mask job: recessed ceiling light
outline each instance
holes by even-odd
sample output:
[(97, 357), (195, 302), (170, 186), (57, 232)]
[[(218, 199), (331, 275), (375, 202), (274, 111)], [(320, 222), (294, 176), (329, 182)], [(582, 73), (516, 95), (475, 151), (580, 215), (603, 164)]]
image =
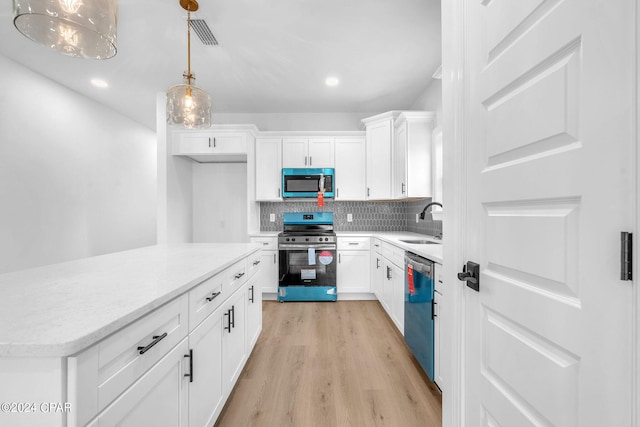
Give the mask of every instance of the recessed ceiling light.
[(325, 81), (325, 84), (328, 86), (337, 86), (339, 83), (339, 79), (336, 77), (327, 77)]
[(109, 86), (107, 82), (104, 80), (96, 78), (92, 78), (94, 79), (91, 79), (91, 84), (94, 86), (98, 88), (106, 88)]

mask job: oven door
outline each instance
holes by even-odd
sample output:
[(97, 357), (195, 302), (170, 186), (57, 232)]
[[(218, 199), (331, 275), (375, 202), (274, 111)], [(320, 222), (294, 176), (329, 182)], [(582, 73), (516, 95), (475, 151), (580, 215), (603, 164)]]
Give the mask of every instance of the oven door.
[(317, 245), (309, 244), (279, 244), (279, 287), (295, 286), (316, 287), (336, 287), (336, 265), (337, 249), (335, 244), (321, 244)]

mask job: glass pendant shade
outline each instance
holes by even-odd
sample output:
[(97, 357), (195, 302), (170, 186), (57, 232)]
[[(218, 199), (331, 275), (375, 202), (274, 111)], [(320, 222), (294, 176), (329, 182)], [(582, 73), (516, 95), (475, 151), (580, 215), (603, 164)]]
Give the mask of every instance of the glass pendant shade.
[(84, 58), (99, 59), (105, 59), (113, 57), (116, 53), (116, 28), (117, 0), (14, 0), (14, 25), (22, 34), (34, 41), (67, 55)]
[(188, 79), (185, 77), (185, 83), (170, 87), (167, 92), (167, 123), (170, 125), (179, 125), (188, 128), (207, 128), (211, 126), (211, 100), (207, 92), (195, 86), (188, 83)]

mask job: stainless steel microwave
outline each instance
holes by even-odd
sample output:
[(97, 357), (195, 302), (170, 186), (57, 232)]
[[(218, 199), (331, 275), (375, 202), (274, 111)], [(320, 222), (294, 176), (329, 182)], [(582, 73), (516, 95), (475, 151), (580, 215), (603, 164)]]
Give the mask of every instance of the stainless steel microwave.
[(335, 175), (333, 168), (282, 168), (282, 186), (284, 198), (315, 198), (320, 190), (324, 188), (324, 198), (334, 198)]

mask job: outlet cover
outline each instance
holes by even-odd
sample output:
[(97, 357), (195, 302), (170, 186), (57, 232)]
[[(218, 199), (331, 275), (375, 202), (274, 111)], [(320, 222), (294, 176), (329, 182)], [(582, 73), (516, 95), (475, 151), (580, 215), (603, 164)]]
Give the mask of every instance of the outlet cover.
[(348, 213), (347, 216), (347, 222), (353, 222), (353, 215), (350, 213)]
[(415, 219), (416, 223), (419, 223), (419, 213), (416, 213), (416, 217)]
[(276, 218), (275, 213), (271, 213), (270, 216), (270, 222), (275, 222)]

